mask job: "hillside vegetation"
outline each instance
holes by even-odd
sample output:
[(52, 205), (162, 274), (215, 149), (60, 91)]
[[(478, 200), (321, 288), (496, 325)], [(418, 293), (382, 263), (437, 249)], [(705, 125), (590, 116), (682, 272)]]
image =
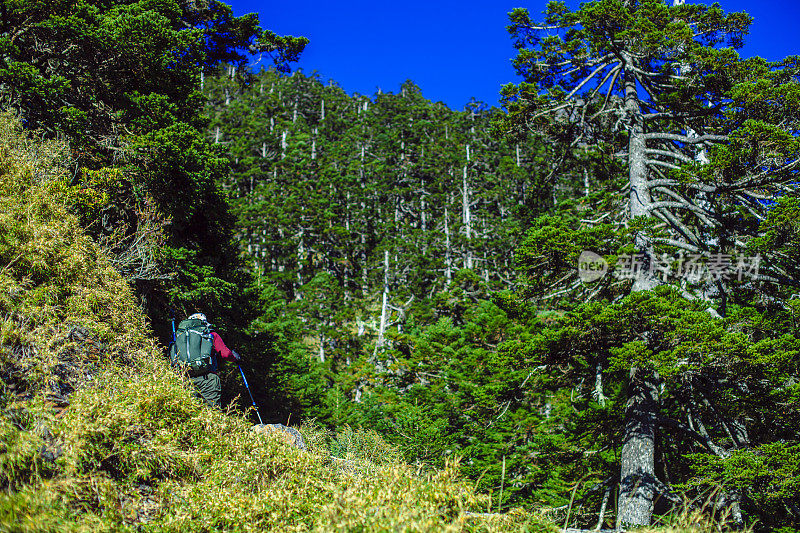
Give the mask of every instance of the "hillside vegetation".
[(2, 391), (0, 425), (0, 529), (11, 531), (88, 531), (140, 529), (167, 531), (208, 530), (244, 531), (365, 530), (449, 530), (503, 528), (549, 531), (550, 527), (524, 513), (498, 518), (471, 517), (466, 512), (485, 509), (489, 501), (458, 478), (457, 465), (425, 474), (399, 461), (397, 454), (372, 433), (346, 429), (331, 438), (319, 429), (306, 428), (310, 452), (299, 451), (277, 439), (250, 432), (250, 425), (241, 415), (210, 410), (192, 398), (184, 380), (169, 369), (160, 347), (155, 344), (131, 290), (66, 209), (65, 201), (73, 191), (65, 184), (62, 171), (68, 162), (58, 143), (33, 143), (11, 115), (0, 116), (0, 264), (0, 294)]
[[(273, 308), (304, 337), (307, 366), (285, 373), (310, 385), (287, 391), (288, 398), (302, 390), (307, 402), (271, 402), (267, 397), (274, 355), (251, 348), (256, 397), (275, 420), (311, 415), (328, 429), (348, 425), (373, 429), (402, 453), (405, 461), (443, 467), (455, 456), (463, 457), (459, 469), (502, 510), (516, 507), (557, 509), (554, 516), (576, 527), (618, 523), (613, 497), (620, 485), (621, 449), (639, 435), (637, 419), (649, 420), (653, 506), (646, 505), (660, 521), (691, 498), (693, 509), (723, 509), (733, 520), (770, 531), (796, 520), (797, 441), (797, 373), (800, 350), (795, 316), (797, 299), (778, 283), (755, 283), (758, 274), (744, 264), (791, 253), (794, 228), (778, 206), (762, 214), (772, 242), (785, 241), (787, 252), (763, 247), (763, 239), (735, 237), (701, 253), (670, 246), (663, 223), (651, 227), (663, 277), (650, 291), (633, 291), (635, 254), (630, 239), (643, 230), (628, 221), (626, 173), (615, 154), (625, 149), (626, 135), (602, 130), (593, 144), (576, 150), (558, 144), (558, 136), (530, 136), (519, 143), (490, 135), (490, 121), (505, 115), (473, 102), (461, 113), (424, 99), (419, 88), (406, 81), (397, 93), (346, 96), (338, 86), (298, 72), (286, 77), (274, 71), (242, 72), (228, 66), (204, 81), (212, 119), (206, 138), (228, 154), (233, 168), (224, 185), (231, 194), (241, 256)], [(583, 251), (601, 252), (610, 274), (592, 282), (579, 279), (576, 266)], [(628, 417), (632, 398), (649, 390), (651, 413)], [(752, 232), (755, 216), (723, 215), (731, 230)], [(730, 268), (713, 288), (708, 285), (715, 259)], [(653, 374), (646, 388), (629, 386), (639, 367)], [(556, 173), (547, 160), (564, 158)], [(767, 157), (758, 153), (743, 153), (742, 160)], [(725, 207), (739, 214), (740, 204)]]
[[(0, 372), (0, 531), (505, 531), (557, 532), (557, 528), (543, 517), (520, 510), (491, 514), (492, 498), (475, 492), (472, 484), (461, 479), (457, 460), (436, 471), (408, 464), (374, 432), (343, 427), (333, 434), (308, 423), (302, 430), (310, 450), (301, 451), (272, 436), (252, 432), (248, 421), (240, 414), (209, 409), (193, 398), (186, 381), (169, 368), (160, 346), (156, 344), (130, 288), (93, 241), (86, 236), (67, 207), (78, 192), (65, 182), (69, 160), (64, 146), (56, 142), (33, 142), (11, 114), (0, 115)], [(681, 521), (702, 526), (698, 531), (716, 528), (695, 514)]]
[[(711, 5), (663, 0), (590, 0), (572, 12), (563, 2), (549, 1), (541, 22), (523, 8), (508, 13), (519, 83), (501, 88), (502, 110), (472, 100), (460, 111), (428, 100), (410, 79), (395, 94), (349, 95), (333, 82), (289, 69), (308, 39), (277, 35), (219, 0), (25, 0), (0, 5), (0, 113), (0, 188), (0, 530), (322, 530), (553, 530), (650, 527), (800, 533), (800, 188), (800, 61), (739, 56), (752, 18)], [(249, 386), (234, 364), (220, 368), (224, 412), (209, 410), (194, 400), (189, 383), (166, 364), (165, 347), (173, 338), (170, 317), (183, 318), (202, 311), (241, 358)], [(307, 453), (252, 430), (251, 391), (265, 421), (301, 424)], [(273, 64), (255, 73), (253, 54)]]

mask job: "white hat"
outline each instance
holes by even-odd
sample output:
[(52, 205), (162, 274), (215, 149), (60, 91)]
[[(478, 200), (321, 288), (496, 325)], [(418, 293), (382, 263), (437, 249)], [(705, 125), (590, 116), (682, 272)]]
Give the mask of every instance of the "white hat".
[(201, 320), (207, 323), (207, 319), (205, 314), (201, 313), (195, 313), (188, 317), (189, 320), (195, 320), (193, 319)]

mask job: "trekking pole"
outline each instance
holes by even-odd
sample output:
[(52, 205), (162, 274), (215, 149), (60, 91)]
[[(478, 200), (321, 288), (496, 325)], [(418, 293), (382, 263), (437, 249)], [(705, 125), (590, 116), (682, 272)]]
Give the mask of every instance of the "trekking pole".
[(176, 337), (175, 318), (174, 310), (170, 308), (171, 319), (172, 327), (172, 333), (173, 343), (176, 343), (177, 341)]
[(167, 355), (170, 360), (171, 366), (175, 367), (175, 361), (172, 360), (172, 352), (173, 346), (177, 353), (177, 343), (175, 321), (175, 315), (174, 310), (170, 307), (169, 309), (171, 318), (172, 330), (172, 344), (169, 346)]
[(250, 396), (252, 403), (253, 407), (254, 407), (261, 425), (264, 425), (263, 420), (262, 420), (256, 403), (251, 392), (245, 376), (240, 364), (238, 362), (237, 364), (243, 379), (246, 388)]

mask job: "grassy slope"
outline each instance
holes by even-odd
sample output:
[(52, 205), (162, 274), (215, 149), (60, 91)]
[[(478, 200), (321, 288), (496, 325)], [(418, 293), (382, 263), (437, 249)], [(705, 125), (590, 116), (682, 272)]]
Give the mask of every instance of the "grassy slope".
[[(304, 453), (268, 436), (253, 434), (243, 416), (206, 409), (193, 400), (184, 381), (169, 370), (160, 348), (153, 342), (132, 293), (64, 206), (65, 198), (89, 194), (66, 187), (67, 162), (61, 145), (31, 142), (11, 116), (0, 114), (0, 530), (28, 531), (125, 530), (183, 531), (426, 530), (512, 530), (551, 531), (551, 525), (523, 512), (492, 518), (468, 516), (467, 510), (485, 510), (489, 499), (475, 494), (470, 485), (458, 478), (455, 465), (434, 473), (420, 473), (404, 463), (372, 433), (346, 430), (333, 443), (313, 428), (304, 431), (311, 450)], [(338, 452), (351, 450), (345, 461), (330, 459), (332, 443)]]

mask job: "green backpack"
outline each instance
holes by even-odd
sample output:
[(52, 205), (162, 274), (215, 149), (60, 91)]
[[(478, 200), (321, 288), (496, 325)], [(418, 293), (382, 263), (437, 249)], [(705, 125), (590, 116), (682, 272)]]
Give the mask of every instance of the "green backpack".
[(211, 371), (215, 370), (215, 361), (212, 353), (213, 349), (213, 337), (211, 331), (211, 325), (201, 320), (194, 319), (181, 321), (176, 330), (175, 341), (170, 350), (170, 356), (173, 366), (179, 366), (185, 368), (189, 375), (194, 377), (206, 374)]

